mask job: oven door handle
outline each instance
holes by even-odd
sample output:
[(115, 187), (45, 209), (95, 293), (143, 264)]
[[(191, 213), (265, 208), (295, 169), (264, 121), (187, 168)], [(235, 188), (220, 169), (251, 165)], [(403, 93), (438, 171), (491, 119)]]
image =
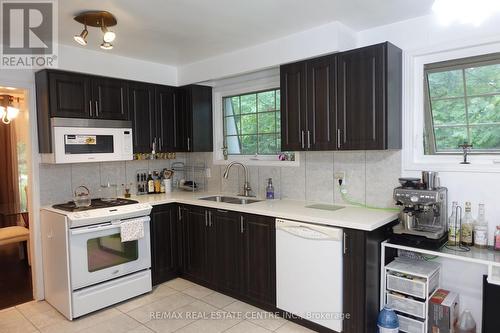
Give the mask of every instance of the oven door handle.
[(78, 235), (92, 233), (111, 229), (115, 229), (120, 228), (120, 225), (118, 224), (112, 224), (108, 225), (95, 227), (76, 229), (72, 229), (71, 231), (71, 235)]

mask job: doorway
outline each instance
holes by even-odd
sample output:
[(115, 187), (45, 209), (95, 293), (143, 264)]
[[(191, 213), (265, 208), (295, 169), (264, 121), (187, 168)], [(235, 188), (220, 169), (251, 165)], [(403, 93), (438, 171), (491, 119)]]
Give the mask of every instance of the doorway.
[(26, 302), (33, 299), (30, 245), (29, 183), (30, 153), (30, 125), (26, 90), (9, 87), (0, 87), (0, 266), (2, 270), (0, 277), (0, 309), (9, 307)]

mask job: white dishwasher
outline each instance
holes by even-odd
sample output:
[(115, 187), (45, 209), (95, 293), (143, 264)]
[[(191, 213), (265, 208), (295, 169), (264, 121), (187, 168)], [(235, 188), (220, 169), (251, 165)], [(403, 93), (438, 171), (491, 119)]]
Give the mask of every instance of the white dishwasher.
[(277, 307), (288, 312), (338, 332), (342, 332), (343, 288), (343, 229), (280, 219), (276, 219), (276, 268), (277, 290)]

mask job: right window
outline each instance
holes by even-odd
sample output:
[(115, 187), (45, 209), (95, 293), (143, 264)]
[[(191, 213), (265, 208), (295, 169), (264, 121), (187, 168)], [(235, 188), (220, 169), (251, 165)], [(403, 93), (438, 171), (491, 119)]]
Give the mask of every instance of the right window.
[(425, 127), (424, 144), (425, 154), (461, 154), (463, 149), (458, 146), (465, 143), (472, 144), (471, 153), (483, 153), (487, 154), (500, 153), (500, 53), (488, 55), (454, 60), (424, 65), (425, 79), (424, 85), (425, 99)]

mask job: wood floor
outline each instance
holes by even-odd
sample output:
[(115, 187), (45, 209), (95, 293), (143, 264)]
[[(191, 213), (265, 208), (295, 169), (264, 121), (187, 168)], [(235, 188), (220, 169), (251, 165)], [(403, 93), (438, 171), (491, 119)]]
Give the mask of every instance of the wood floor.
[(19, 248), (18, 244), (0, 245), (0, 296), (0, 309), (11, 307), (32, 300), (32, 289), (31, 270), (26, 260), (19, 260)]

